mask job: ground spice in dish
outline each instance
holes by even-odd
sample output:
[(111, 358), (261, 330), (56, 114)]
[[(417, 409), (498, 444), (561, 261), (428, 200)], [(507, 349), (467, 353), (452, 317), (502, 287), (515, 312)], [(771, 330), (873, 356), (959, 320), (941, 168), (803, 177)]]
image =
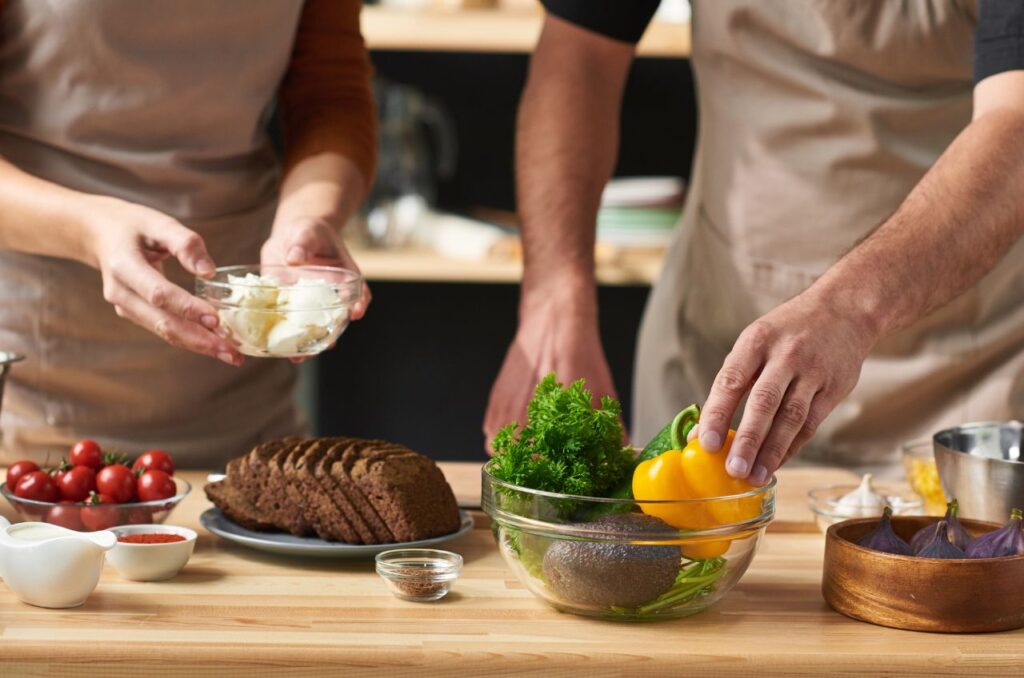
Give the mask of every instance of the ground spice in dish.
[(424, 598), (438, 595), (445, 591), (448, 584), (444, 581), (437, 581), (437, 576), (442, 573), (438, 570), (420, 567), (401, 567), (390, 571), (396, 577), (391, 580), (394, 586), (406, 596), (417, 598)]
[(122, 543), (141, 544), (158, 544), (185, 541), (185, 537), (177, 534), (165, 533), (143, 533), (139, 534), (120, 535), (117, 540)]

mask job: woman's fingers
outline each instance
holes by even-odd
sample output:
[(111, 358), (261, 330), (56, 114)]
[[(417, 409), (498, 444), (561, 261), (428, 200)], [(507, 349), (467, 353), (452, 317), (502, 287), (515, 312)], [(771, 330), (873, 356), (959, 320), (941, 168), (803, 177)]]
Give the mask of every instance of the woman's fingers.
[(115, 307), (118, 315), (131, 321), (152, 332), (171, 345), (213, 357), (227, 364), (235, 366), (242, 364), (244, 358), (223, 338), (218, 336), (208, 329), (152, 305), (149, 301), (125, 289), (118, 297)]
[(769, 362), (751, 389), (744, 411), (742, 420), (730, 449), (726, 467), (730, 475), (737, 478), (748, 478), (757, 485), (756, 473), (762, 473), (764, 468), (755, 468), (754, 463), (763, 449), (791, 381), (794, 373), (777, 362)]
[(753, 485), (760, 486), (766, 484), (773, 474), (788, 458), (791, 448), (807, 422), (813, 400), (816, 394), (817, 387), (814, 383), (797, 378), (790, 386), (773, 420), (770, 431), (761, 445), (748, 479)]
[[(201, 325), (210, 330), (215, 329), (219, 323), (216, 309), (209, 303), (189, 293), (169, 281), (141, 257), (124, 259), (113, 266), (111, 272), (116, 282), (157, 309)], [(119, 303), (118, 299), (107, 299), (113, 303)]]
[(160, 244), (176, 258), (187, 271), (195, 275), (205, 278), (212, 276), (215, 270), (215, 265), (206, 248), (205, 243), (200, 235), (173, 219), (165, 218), (152, 225), (148, 234), (153, 241)]

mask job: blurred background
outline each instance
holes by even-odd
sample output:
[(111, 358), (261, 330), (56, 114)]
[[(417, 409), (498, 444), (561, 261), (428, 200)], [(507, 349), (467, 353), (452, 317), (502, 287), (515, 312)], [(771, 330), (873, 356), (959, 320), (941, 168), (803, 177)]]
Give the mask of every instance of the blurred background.
[[(521, 259), (516, 230), (513, 160), (515, 115), (532, 48), (539, 33), (543, 13), (536, 0), (393, 0), (367, 3), (361, 24), (375, 64), (380, 117), (381, 151), (379, 173), (370, 200), (347, 236), (375, 297), (368, 316), (347, 331), (337, 348), (304, 365), (300, 399), (318, 434), (388, 438), (440, 459), (481, 459), (485, 451), (481, 427), (489, 390), (515, 329)], [(689, 61), (689, 6), (685, 1), (665, 0), (640, 45), (625, 97), (621, 151), (615, 179), (605, 194), (598, 224), (599, 297), (602, 335), (627, 418), (630, 408), (635, 338), (643, 308), (683, 202), (695, 135), (694, 93)]]

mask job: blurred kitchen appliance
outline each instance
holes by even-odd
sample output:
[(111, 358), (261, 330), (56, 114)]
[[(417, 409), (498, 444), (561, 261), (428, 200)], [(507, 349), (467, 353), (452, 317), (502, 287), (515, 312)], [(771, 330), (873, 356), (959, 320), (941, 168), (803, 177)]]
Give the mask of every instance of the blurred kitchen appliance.
[(457, 156), (457, 134), (451, 117), (440, 105), (415, 88), (378, 78), (374, 84), (378, 104), (380, 137), (378, 173), (365, 207), (365, 234), (370, 245), (382, 247), (400, 247), (407, 244), (417, 223), (436, 202), (438, 183), (454, 175)]

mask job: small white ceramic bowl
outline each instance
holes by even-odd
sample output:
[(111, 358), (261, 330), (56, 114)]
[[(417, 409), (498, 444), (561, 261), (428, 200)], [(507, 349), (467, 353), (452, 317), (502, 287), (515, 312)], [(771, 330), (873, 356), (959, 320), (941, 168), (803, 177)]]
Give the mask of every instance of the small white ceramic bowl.
[(107, 553), (106, 558), (123, 578), (134, 581), (160, 581), (170, 579), (177, 575), (189, 560), (197, 539), (197, 532), (187, 528), (167, 525), (152, 524), (148, 525), (129, 525), (110, 528), (119, 537), (126, 535), (158, 533), (163, 534), (174, 534), (184, 537), (183, 541), (153, 544), (126, 543), (119, 540), (115, 547)]

